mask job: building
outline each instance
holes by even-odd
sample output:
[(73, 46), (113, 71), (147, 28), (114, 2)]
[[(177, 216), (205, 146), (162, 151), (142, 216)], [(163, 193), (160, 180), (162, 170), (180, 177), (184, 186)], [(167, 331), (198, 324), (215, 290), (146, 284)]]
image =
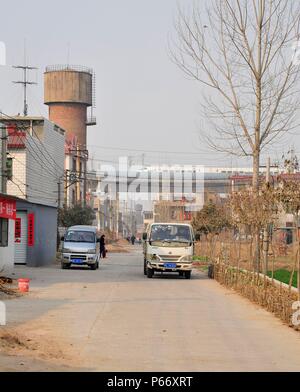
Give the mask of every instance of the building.
[(44, 102), (49, 108), (49, 119), (63, 128), (66, 132), (66, 160), (65, 164), (66, 172), (66, 189), (68, 189), (65, 199), (67, 206), (71, 206), (77, 203), (81, 203), (86, 204), (87, 184), (86, 174), (88, 157), (87, 144), (87, 126), (96, 125), (96, 120), (92, 113), (95, 106), (95, 78), (93, 70), (86, 67), (65, 65), (48, 66), (44, 75)]
[(154, 203), (154, 212), (153, 214), (154, 218), (154, 222), (158, 223), (161, 222), (165, 222), (176, 223), (181, 222), (190, 223), (192, 220), (195, 213), (189, 207), (189, 203), (184, 199), (180, 201), (176, 200), (170, 201), (164, 200), (158, 201)]
[(0, 193), (0, 277), (8, 275), (12, 272), (14, 264), (15, 238), (15, 232), (16, 210), (16, 198)]
[(145, 211), (143, 212), (144, 220), (144, 228), (147, 228), (150, 224), (154, 223), (154, 216), (153, 211)]
[(57, 228), (57, 208), (63, 198), (64, 162), (64, 153), (65, 135), (63, 129), (43, 117), (22, 117), (18, 117), (1, 119), (7, 129), (8, 136), (7, 151), (13, 162), (12, 177), (7, 183), (7, 193), (16, 197), (15, 239), (14, 262), (18, 264), (26, 264), (30, 266), (38, 266), (50, 264), (56, 258)]

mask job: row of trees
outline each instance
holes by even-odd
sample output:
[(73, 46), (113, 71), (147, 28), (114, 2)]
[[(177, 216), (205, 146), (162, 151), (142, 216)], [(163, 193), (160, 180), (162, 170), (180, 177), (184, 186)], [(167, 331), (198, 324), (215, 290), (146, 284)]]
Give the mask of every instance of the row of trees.
[(299, 294), (300, 296), (300, 244), (299, 229), (300, 197), (300, 183), (293, 180), (279, 180), (275, 187), (267, 184), (260, 188), (258, 192), (253, 192), (252, 188), (245, 189), (232, 193), (224, 205), (217, 205), (211, 202), (205, 205), (203, 209), (199, 211), (193, 221), (193, 225), (196, 232), (209, 236), (211, 241), (218, 235), (225, 230), (231, 230), (238, 233), (245, 232), (249, 233), (251, 237), (256, 239), (256, 233), (259, 233), (258, 245), (263, 251), (264, 258), (262, 264), (255, 258), (253, 261), (253, 266), (256, 271), (268, 272), (268, 258), (270, 237), (276, 228), (280, 214), (290, 214), (293, 216), (294, 242), (294, 263), (292, 276), (297, 268)]
[[(214, 0), (207, 3), (197, 0), (189, 13), (180, 7), (175, 25), (177, 36), (170, 45), (171, 58), (185, 74), (202, 85), (202, 115), (207, 131), (201, 129), (202, 138), (215, 150), (238, 156), (252, 157), (253, 166), (252, 192), (248, 195), (249, 211), (243, 210), (252, 229), (259, 226), (252, 211), (258, 208), (265, 191), (260, 192), (259, 175), (261, 156), (265, 149), (298, 126), (297, 117), (300, 102), (299, 85), (300, 11), (299, 1), (283, 0)], [(256, 238), (256, 263), (260, 264), (260, 230), (253, 234)], [(266, 216), (268, 212), (260, 210), (260, 216)], [(247, 195), (243, 195), (243, 202), (247, 203)]]
[(96, 219), (96, 216), (94, 211), (90, 206), (84, 207), (80, 204), (79, 204), (72, 207), (65, 207), (59, 210), (59, 226), (64, 227), (69, 227), (77, 225), (92, 225), (94, 220)]

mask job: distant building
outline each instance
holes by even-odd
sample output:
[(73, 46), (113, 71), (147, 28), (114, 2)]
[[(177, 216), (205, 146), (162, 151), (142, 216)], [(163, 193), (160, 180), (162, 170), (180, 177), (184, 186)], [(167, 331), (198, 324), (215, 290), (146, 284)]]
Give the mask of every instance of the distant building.
[(196, 212), (190, 208), (190, 204), (184, 199), (180, 201), (168, 201), (164, 200), (158, 201), (154, 203), (154, 212), (153, 214), (155, 223), (169, 222), (170, 223), (177, 223), (181, 222), (190, 223), (192, 220)]

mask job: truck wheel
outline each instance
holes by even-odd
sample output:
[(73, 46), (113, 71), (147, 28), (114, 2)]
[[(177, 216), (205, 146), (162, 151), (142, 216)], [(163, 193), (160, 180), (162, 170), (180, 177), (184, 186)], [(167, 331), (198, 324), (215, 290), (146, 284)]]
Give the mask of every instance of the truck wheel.
[(147, 275), (147, 262), (145, 258), (144, 261), (144, 275)]
[(149, 278), (153, 278), (154, 274), (154, 273), (153, 269), (147, 268), (147, 277)]
[(185, 274), (185, 278), (187, 279), (191, 279), (191, 271), (186, 271)]
[(179, 274), (180, 277), (183, 277), (184, 276), (184, 272), (182, 271), (180, 271)]
[(91, 270), (96, 270), (97, 268), (97, 263), (91, 265)]
[(69, 264), (61, 263), (61, 269), (70, 269), (71, 265), (72, 264)]

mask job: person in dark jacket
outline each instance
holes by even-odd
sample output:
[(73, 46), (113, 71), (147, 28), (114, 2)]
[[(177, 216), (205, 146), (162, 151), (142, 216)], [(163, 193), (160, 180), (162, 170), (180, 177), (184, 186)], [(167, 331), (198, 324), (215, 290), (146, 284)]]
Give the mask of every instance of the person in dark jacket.
[(105, 235), (102, 235), (100, 238), (100, 258), (106, 258), (106, 250)]

